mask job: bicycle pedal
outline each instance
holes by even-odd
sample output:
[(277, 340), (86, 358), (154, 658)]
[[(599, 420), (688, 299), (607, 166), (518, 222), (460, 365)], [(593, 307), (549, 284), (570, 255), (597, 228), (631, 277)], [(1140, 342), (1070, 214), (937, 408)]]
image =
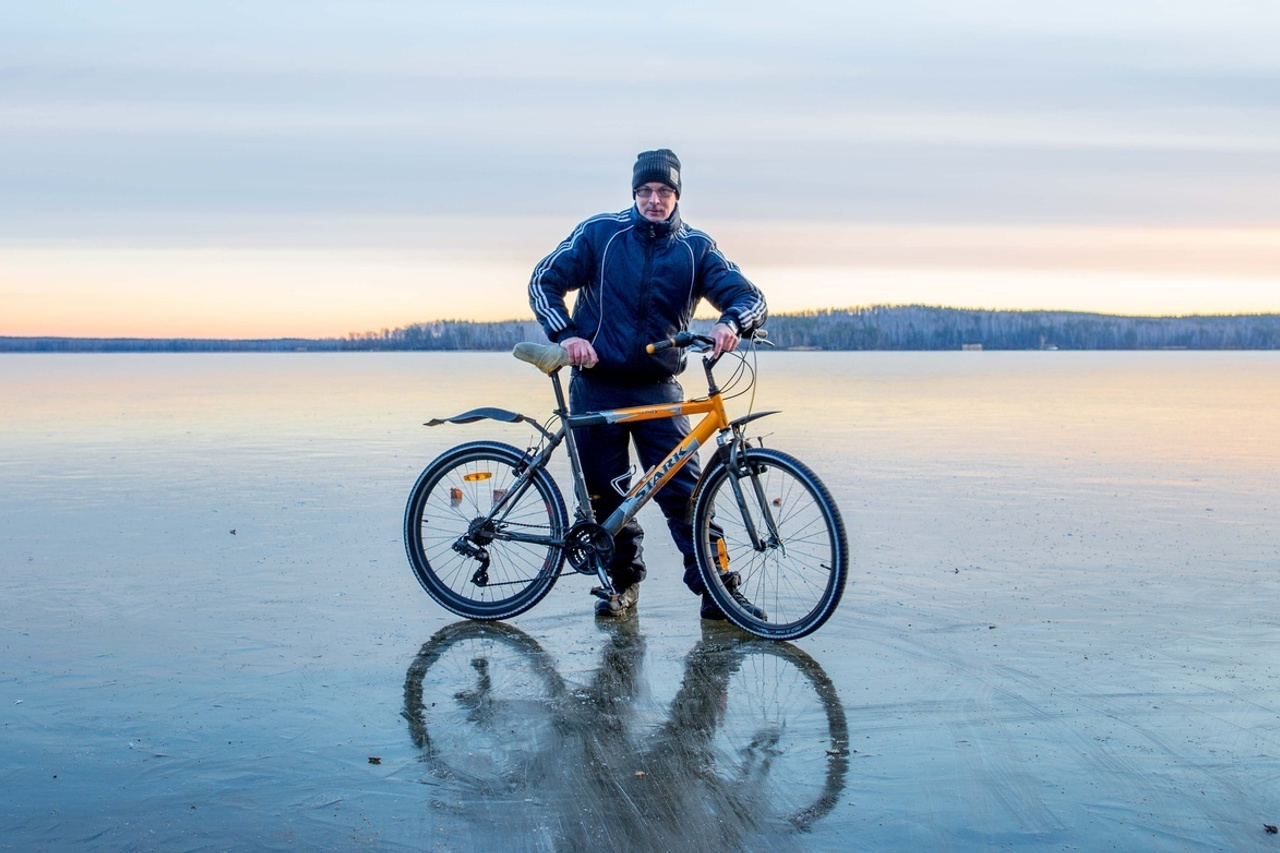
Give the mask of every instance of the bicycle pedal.
[(617, 593), (612, 589), (598, 586), (591, 588), (591, 594), (603, 600), (607, 601), (617, 597)]

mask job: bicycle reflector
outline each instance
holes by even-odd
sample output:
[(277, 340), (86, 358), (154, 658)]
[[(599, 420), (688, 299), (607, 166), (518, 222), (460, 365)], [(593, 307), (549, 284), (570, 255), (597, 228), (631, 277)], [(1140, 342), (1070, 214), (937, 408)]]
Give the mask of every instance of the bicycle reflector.
[(475, 482), (489, 479), (493, 476), (491, 472), (485, 471), (477, 472), (465, 474), (462, 479), (466, 482)]

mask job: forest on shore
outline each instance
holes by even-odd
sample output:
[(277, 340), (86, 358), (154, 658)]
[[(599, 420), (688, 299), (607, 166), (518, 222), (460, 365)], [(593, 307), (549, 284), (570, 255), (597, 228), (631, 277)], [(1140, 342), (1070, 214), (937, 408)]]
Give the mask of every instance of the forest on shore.
[[(833, 309), (772, 315), (766, 325), (771, 342), (779, 349), (866, 351), (1024, 350), (1033, 349), (1088, 350), (1280, 350), (1280, 314), (1200, 315), (1173, 317), (1146, 317), (1058, 311), (1004, 311), (909, 305)], [(0, 337), (0, 352), (268, 352), (301, 351), (507, 350), (520, 341), (543, 341), (546, 337), (532, 319), (491, 322), (441, 320), (332, 338), (224, 339), (146, 338)], [(708, 329), (711, 321), (695, 321), (695, 331)]]

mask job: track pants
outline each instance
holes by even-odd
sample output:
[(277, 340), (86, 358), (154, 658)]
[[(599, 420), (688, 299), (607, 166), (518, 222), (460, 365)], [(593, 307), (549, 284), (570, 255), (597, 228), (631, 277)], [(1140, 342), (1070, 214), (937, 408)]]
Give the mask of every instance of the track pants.
[[(625, 424), (606, 424), (575, 429), (574, 434), (597, 521), (603, 521), (618, 507), (631, 484), (629, 444), (634, 443), (642, 472), (661, 461), (691, 429), (687, 416)], [(698, 458), (691, 458), (654, 497), (667, 521), (673, 539), (684, 560), (684, 583), (697, 595), (705, 589), (696, 565), (689, 502), (701, 472)], [(670, 404), (684, 400), (683, 389), (675, 379), (640, 386), (615, 386), (591, 381), (583, 371), (575, 371), (570, 383), (570, 410), (575, 413), (644, 405)], [(615, 536), (615, 555), (609, 572), (616, 589), (644, 580), (646, 573), (642, 544), (644, 533), (638, 522), (633, 519)]]

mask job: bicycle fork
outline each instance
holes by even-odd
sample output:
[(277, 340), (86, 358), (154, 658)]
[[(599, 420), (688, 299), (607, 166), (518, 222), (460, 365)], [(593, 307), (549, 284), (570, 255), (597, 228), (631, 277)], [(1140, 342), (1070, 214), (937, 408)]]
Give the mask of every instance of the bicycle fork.
[[(735, 427), (734, 437), (728, 441), (720, 440), (722, 451), (726, 451), (726, 463), (729, 469), (729, 481), (742, 516), (743, 523), (754, 550), (760, 552), (776, 548), (786, 551), (771, 504), (767, 497), (760, 477), (761, 471), (742, 459), (748, 442)], [(751, 503), (741, 483), (745, 479), (749, 479), (754, 502), (766, 534), (762, 538)]]

